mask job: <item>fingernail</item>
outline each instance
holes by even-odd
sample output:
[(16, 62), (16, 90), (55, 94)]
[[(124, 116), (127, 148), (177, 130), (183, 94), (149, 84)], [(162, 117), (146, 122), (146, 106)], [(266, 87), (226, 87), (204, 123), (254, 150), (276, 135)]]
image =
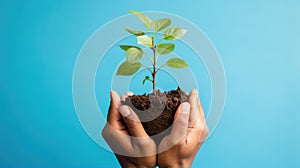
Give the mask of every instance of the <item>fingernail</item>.
[(130, 111), (128, 107), (123, 106), (123, 108), (122, 106), (119, 110), (122, 115), (126, 117), (129, 115), (130, 115)]
[(190, 110), (190, 104), (186, 102), (185, 101), (182, 105), (181, 110), (181, 114), (188, 114)]

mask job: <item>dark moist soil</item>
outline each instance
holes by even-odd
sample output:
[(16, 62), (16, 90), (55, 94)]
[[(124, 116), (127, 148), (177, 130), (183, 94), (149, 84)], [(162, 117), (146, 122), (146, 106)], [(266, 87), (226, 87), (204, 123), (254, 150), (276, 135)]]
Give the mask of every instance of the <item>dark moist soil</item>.
[(136, 113), (139, 117), (145, 130), (149, 136), (155, 136), (151, 137), (157, 140), (156, 142), (161, 140), (164, 136), (168, 134), (172, 128), (170, 127), (173, 122), (175, 113), (179, 105), (183, 102), (188, 102), (188, 95), (179, 88), (177, 90), (173, 90), (166, 92), (161, 92), (158, 89), (155, 96), (153, 93), (140, 95), (135, 95), (127, 97), (122, 103), (123, 105), (127, 105), (131, 107)]

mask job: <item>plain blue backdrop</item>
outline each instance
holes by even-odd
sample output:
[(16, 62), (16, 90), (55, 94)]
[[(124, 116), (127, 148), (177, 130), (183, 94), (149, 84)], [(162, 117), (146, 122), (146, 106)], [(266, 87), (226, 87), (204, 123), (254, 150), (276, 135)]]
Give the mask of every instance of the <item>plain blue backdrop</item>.
[(72, 99), (72, 74), (77, 55), (84, 43), (93, 32), (108, 21), (125, 14), (131, 9), (136, 9), (142, 11), (161, 11), (173, 13), (186, 18), (193, 22), (205, 32), (219, 52), (225, 69), (227, 81), (227, 100), (223, 116), (217, 129), (201, 149), (195, 160), (194, 167), (251, 168), (300, 167), (300, 28), (300, 1), (294, 0), (255, 0), (242, 2), (237, 0), (217, 1), (191, 1), (169, 0), (161, 1), (157, 0), (147, 1), (118, 0), (104, 1), (52, 0), (34, 1), (0, 0), (0, 7), (0, 167), (117, 167), (118, 163), (112, 154), (102, 149), (88, 137), (82, 128), (77, 118)]

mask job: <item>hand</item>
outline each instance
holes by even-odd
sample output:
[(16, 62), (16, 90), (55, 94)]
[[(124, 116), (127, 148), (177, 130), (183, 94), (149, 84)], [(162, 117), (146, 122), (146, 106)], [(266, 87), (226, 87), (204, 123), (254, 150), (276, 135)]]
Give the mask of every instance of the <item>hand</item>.
[[(107, 122), (108, 122), (102, 131), (102, 135), (111, 148), (114, 152), (118, 160), (122, 167), (156, 167), (156, 146), (153, 140), (148, 136), (143, 127), (138, 117), (135, 113), (130, 107), (122, 105), (121, 104), (119, 95), (115, 92), (111, 90), (111, 102), (108, 114)], [(124, 96), (121, 98), (125, 98)]]
[(171, 133), (163, 139), (158, 148), (158, 165), (162, 168), (166, 167), (171, 168), (180, 168), (191, 167), (193, 160), (201, 146), (204, 141), (208, 135), (208, 129), (205, 121), (204, 112), (201, 104), (196, 90), (192, 90), (190, 94), (189, 103), (186, 102), (181, 104), (177, 110), (175, 115), (175, 119)]

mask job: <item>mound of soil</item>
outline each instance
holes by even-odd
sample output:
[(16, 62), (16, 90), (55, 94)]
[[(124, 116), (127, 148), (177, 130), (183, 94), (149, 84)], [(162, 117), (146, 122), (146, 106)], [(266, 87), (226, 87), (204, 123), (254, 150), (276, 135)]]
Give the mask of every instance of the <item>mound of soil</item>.
[(179, 88), (177, 90), (173, 90), (166, 92), (162, 92), (158, 89), (155, 96), (153, 93), (140, 95), (134, 95), (127, 97), (124, 101), (120, 102), (124, 105), (129, 105), (136, 113), (138, 115), (147, 134), (156, 140), (156, 142), (161, 140), (165, 135), (169, 134), (172, 128), (170, 127), (174, 120), (174, 116), (177, 109), (179, 105), (183, 102), (188, 102), (188, 95)]

